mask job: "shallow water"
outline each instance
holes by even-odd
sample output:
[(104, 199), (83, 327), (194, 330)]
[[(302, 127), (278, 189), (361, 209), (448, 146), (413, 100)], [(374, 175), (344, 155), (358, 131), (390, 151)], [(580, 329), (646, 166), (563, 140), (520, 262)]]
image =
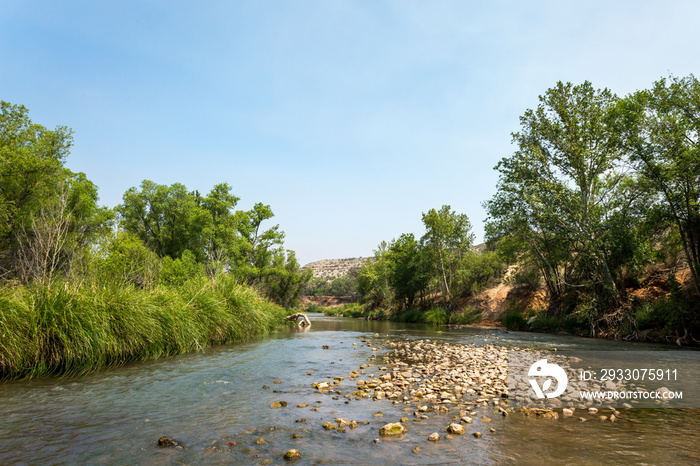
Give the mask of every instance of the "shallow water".
[[(493, 422), (468, 424), (468, 432), (480, 430), (484, 437), (461, 436), (433, 444), (426, 440), (431, 432), (443, 432), (455, 413), (433, 415), (423, 424), (407, 423), (408, 434), (374, 444), (380, 426), (412, 415), (401, 410), (408, 405), (372, 400), (349, 401), (317, 393), (310, 385), (329, 376), (346, 376), (376, 354), (380, 362), (382, 351), (374, 352), (357, 339), (361, 335), (380, 342), (387, 338), (425, 338), (460, 343), (490, 343), (562, 350), (668, 350), (671, 358), (689, 354), (667, 346), (479, 329), (442, 330), (407, 324), (314, 316), (309, 331), (287, 328), (261, 341), (223, 346), (197, 353), (109, 369), (84, 377), (19, 382), (0, 385), (0, 464), (132, 463), (145, 464), (256, 464), (266, 458), (283, 465), (282, 453), (293, 447), (303, 453), (302, 463), (389, 464), (431, 464), (454, 463), (483, 464), (538, 464), (553, 460), (566, 464), (628, 463), (633, 464), (698, 464), (700, 460), (700, 410), (656, 409), (622, 410), (619, 422), (579, 422), (577, 418), (537, 419), (514, 414), (504, 418), (484, 409)], [(320, 425), (337, 417), (371, 422), (344, 433), (324, 430)], [(159, 448), (156, 443), (160, 435), (176, 439), (184, 448)], [(272, 410), (270, 403), (285, 400), (289, 406)], [(366, 375), (379, 374), (376, 366), (368, 368)], [(298, 403), (309, 403), (308, 408), (296, 408)], [(415, 446), (421, 447), (418, 455), (410, 452)], [(261, 445), (254, 443), (262, 437), (268, 443)], [(348, 390), (353, 385), (346, 379), (343, 385)], [(382, 410), (383, 417), (372, 416)], [(294, 421), (306, 417), (304, 424)], [(295, 432), (303, 436), (292, 440)], [(320, 405), (316, 412), (309, 408)]]

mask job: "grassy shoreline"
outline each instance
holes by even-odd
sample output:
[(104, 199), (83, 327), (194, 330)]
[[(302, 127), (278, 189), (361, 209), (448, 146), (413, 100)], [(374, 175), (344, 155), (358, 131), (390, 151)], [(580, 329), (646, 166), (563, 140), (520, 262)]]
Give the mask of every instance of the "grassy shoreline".
[[(543, 314), (522, 312), (513, 308), (502, 313), (497, 320), (482, 321), (481, 310), (474, 308), (467, 308), (457, 313), (449, 313), (444, 309), (435, 306), (427, 310), (412, 308), (398, 311), (389, 309), (370, 309), (366, 306), (356, 303), (329, 307), (314, 305), (307, 307), (306, 312), (321, 312), (327, 316), (345, 317), (372, 320), (388, 320), (397, 322), (412, 323), (440, 326), (456, 326), (465, 325), (472, 326), (499, 327), (505, 330), (599, 338), (610, 340), (620, 340), (674, 344), (682, 346), (678, 341), (679, 335), (655, 321), (642, 321), (640, 312), (637, 316), (638, 328), (620, 325), (612, 331), (593, 333), (578, 322), (564, 317), (547, 317)], [(659, 300), (655, 305), (659, 308), (668, 307), (668, 301)], [(649, 320), (648, 314), (654, 314), (646, 308), (641, 309)], [(689, 346), (696, 346), (685, 343)]]
[(282, 308), (261, 298), (255, 290), (239, 284), (229, 276), (221, 275), (214, 278), (196, 277), (179, 286), (161, 286), (145, 289), (128, 286), (103, 286), (93, 283), (73, 284), (66, 282), (55, 282), (47, 286), (4, 284), (0, 289), (0, 381), (50, 376), (82, 375), (109, 366), (116, 366), (131, 362), (196, 351), (212, 345), (244, 341), (266, 334), (282, 325), (285, 312)]

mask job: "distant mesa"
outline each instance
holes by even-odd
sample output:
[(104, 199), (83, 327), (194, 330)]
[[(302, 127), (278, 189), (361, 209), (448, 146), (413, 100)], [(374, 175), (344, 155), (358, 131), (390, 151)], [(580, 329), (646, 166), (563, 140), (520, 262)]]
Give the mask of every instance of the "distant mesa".
[(324, 278), (328, 280), (332, 280), (336, 278), (343, 277), (354, 270), (359, 270), (369, 258), (348, 258), (346, 259), (330, 259), (313, 262), (303, 266), (303, 268), (312, 270), (314, 278)]

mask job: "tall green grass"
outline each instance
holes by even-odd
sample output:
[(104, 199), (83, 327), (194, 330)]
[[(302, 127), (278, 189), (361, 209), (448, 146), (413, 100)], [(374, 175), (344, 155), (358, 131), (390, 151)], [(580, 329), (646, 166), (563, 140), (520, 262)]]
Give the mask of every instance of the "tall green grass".
[(0, 380), (48, 376), (85, 374), (101, 367), (193, 351), (215, 344), (243, 341), (268, 333), (283, 322), (283, 309), (262, 299), (253, 289), (237, 284), (230, 276), (220, 275), (214, 279), (199, 275), (179, 286), (161, 286), (150, 289), (142, 289), (131, 286), (55, 283), (47, 286), (21, 285), (6, 285), (0, 288)]

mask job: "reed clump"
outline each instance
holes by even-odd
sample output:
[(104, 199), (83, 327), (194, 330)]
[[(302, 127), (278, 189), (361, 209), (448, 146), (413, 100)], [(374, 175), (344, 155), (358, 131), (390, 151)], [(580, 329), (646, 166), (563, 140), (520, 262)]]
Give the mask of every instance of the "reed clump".
[(284, 309), (261, 298), (255, 290), (240, 284), (225, 273), (214, 277), (198, 275), (178, 286), (162, 285), (149, 288), (121, 284), (77, 283), (57, 281), (46, 284), (3, 284), (0, 291), (0, 380), (7, 380), (48, 376), (80, 375), (105, 367), (199, 350), (211, 345), (244, 341), (269, 333), (283, 322)]

